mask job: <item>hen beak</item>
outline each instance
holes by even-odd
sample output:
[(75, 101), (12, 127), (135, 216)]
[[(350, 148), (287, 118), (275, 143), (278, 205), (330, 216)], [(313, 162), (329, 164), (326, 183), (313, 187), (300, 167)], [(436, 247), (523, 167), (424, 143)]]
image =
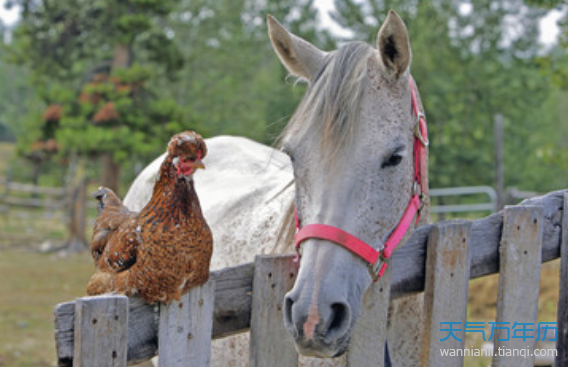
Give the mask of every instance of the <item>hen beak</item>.
[(205, 169), (205, 165), (203, 164), (201, 160), (197, 160), (193, 165), (194, 168), (197, 169)]

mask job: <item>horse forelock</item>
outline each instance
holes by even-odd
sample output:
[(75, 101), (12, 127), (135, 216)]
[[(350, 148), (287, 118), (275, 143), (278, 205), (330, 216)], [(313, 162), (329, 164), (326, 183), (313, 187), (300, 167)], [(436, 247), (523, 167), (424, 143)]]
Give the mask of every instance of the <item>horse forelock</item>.
[(368, 83), (367, 72), (367, 61), (374, 51), (372, 47), (362, 42), (352, 42), (341, 47), (337, 50), (328, 54), (319, 72), (313, 77), (303, 98), (280, 138), (281, 146), (305, 139), (319, 145), (322, 152), (323, 163), (331, 163), (341, 151), (349, 148), (353, 143), (361, 110), (360, 106)]

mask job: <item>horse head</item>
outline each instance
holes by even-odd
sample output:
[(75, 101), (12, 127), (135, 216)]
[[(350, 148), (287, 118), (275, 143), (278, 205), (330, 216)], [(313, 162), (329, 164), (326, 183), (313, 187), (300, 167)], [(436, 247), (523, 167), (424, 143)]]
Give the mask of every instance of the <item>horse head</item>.
[[(268, 17), (269, 35), (277, 55), (290, 73), (308, 82), (308, 90), (283, 133), (281, 141), (282, 150), (290, 156), (295, 176), (297, 217), (300, 226), (320, 224), (339, 229), (378, 250), (382, 248), (405, 213), (416, 190), (415, 162), (416, 118), (411, 99), (421, 107), (418, 95), (412, 96), (414, 85), (409, 72), (411, 52), (407, 29), (398, 15), (391, 11), (379, 32), (376, 48), (361, 42), (349, 43), (332, 52), (325, 52), (289, 32), (272, 17)], [(316, 236), (302, 241), (300, 270), (294, 286), (285, 299), (285, 323), (301, 354), (322, 357), (339, 356), (346, 351), (356, 321), (360, 313), (364, 293), (373, 282), (368, 264), (343, 246)], [(423, 192), (427, 190), (426, 173), (419, 184)], [(425, 165), (427, 156), (419, 157)], [(413, 230), (411, 225), (404, 238)]]

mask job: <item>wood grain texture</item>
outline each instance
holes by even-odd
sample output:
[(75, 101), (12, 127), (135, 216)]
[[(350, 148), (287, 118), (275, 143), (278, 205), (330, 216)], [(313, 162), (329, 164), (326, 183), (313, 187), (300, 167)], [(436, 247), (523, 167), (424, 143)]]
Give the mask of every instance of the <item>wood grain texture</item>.
[(568, 204), (568, 193), (564, 193), (564, 207), (562, 224), (561, 249), (560, 248), (561, 256), (560, 281), (557, 319), (558, 323), (558, 334), (556, 347), (557, 349), (557, 356), (555, 362), (555, 367), (568, 367), (568, 216), (567, 212)]
[(181, 301), (173, 301), (169, 304), (160, 306), (159, 337), (159, 367), (205, 366), (209, 366), (211, 351), (211, 340), (215, 282), (209, 281), (201, 286), (195, 287), (181, 297)]
[[(254, 265), (250, 263), (211, 272), (211, 278), (216, 281), (216, 287), (213, 338), (217, 338), (244, 332), (249, 329), (252, 300), (251, 294)], [(426, 225), (415, 230), (410, 239), (393, 254), (392, 263), (388, 266), (392, 269), (391, 298), (395, 299), (424, 290), (424, 278), (426, 245), (433, 225)], [(503, 224), (503, 212), (482, 219), (471, 221), (471, 230), (468, 245), (472, 250), (470, 277), (475, 278), (499, 272), (499, 246)], [(552, 192), (543, 196), (524, 201), (521, 205), (535, 205), (543, 208), (543, 237), (542, 262), (554, 260), (560, 256), (560, 243), (562, 228), (562, 219), (564, 195), (568, 190)], [(55, 316), (60, 327), (56, 333), (58, 362), (63, 366), (69, 366), (64, 362), (72, 359), (73, 339), (68, 336), (73, 335), (72, 324), (73, 313), (65, 312), (66, 308), (61, 304), (56, 307)], [(128, 355), (139, 360), (149, 359), (156, 354), (157, 347), (155, 343), (157, 327), (153, 335), (148, 338), (141, 337), (139, 346), (130, 345)], [(135, 309), (146, 308), (151, 315), (153, 306), (140, 304), (131, 306), (131, 323), (146, 322), (134, 319)], [(145, 353), (137, 353), (140, 349)], [(65, 329), (70, 325), (71, 329)]]
[[(252, 283), (254, 267), (251, 263), (211, 272), (211, 280), (215, 282), (215, 307), (213, 320), (214, 322), (212, 334), (214, 339), (242, 332), (249, 330), (252, 294)], [(129, 321), (128, 365), (136, 364), (154, 357), (158, 350), (158, 336), (159, 310), (157, 306), (148, 305), (139, 297), (130, 297)], [(57, 305), (54, 312), (56, 351), (59, 367), (72, 367), (73, 351), (75, 301)]]
[[(527, 349), (534, 350), (537, 335), (536, 328), (540, 274), (542, 252), (543, 222), (542, 208), (526, 206), (522, 207), (505, 207), (503, 234), (500, 249), (500, 273), (498, 289), (497, 312), (496, 322), (503, 322), (509, 324), (497, 324), (505, 327), (494, 330), (494, 348), (493, 367), (532, 367), (534, 363), (534, 357), (512, 356), (500, 356), (500, 351), (506, 349)], [(515, 323), (535, 323), (525, 328), (535, 330), (525, 334), (530, 337), (526, 340), (515, 338), (524, 334), (517, 331), (521, 328)]]
[(362, 312), (355, 327), (347, 354), (346, 363), (347, 367), (368, 367), (371, 360), (373, 366), (380, 367), (384, 367), (386, 337), (390, 296), (390, 289), (392, 269), (389, 265), (383, 275), (377, 282), (372, 284), (370, 288), (365, 294), (362, 306)]
[(74, 354), (73, 367), (125, 367), (127, 358), (128, 318), (128, 298), (121, 295), (103, 295), (105, 296), (79, 298), (75, 303), (74, 342)]
[[(433, 225), (426, 225), (415, 230), (410, 240), (398, 249), (393, 255), (393, 275), (391, 295), (395, 299), (409, 293), (418, 292), (424, 290), (424, 277), (425, 255), (427, 239)], [(499, 258), (498, 245), (500, 241), (503, 224), (503, 211), (484, 218), (472, 221), (471, 237), (469, 243), (473, 250), (470, 275), (472, 279), (495, 273), (499, 271)], [(563, 196), (568, 190), (562, 190), (549, 193), (543, 196), (537, 197), (523, 201), (519, 206), (533, 205), (542, 207), (544, 220), (543, 225), (543, 237), (542, 262), (552, 261), (560, 256), (560, 241), (562, 226)]]
[[(442, 356), (439, 351), (443, 348), (463, 349), (465, 341), (464, 326), (467, 314), (468, 288), (470, 272), (471, 251), (468, 251), (468, 241), (471, 229), (471, 222), (461, 221), (455, 221), (437, 225), (430, 234), (426, 267), (426, 281), (424, 295), (424, 329), (421, 342), (420, 366), (463, 366), (463, 357)], [(448, 331), (442, 331), (451, 327), (441, 322), (456, 322), (461, 323), (450, 329), (459, 329), (450, 336)]]
[(250, 325), (250, 320), (252, 300), (252, 288), (254, 268), (253, 264), (249, 263), (233, 267), (211, 272), (211, 279), (215, 280), (216, 285), (215, 292), (215, 306), (213, 332), (213, 338), (219, 338), (243, 332), (249, 329)]
[(129, 334), (127, 360), (129, 365), (139, 363), (149, 359), (155, 355), (158, 349), (159, 308), (158, 304), (151, 306), (145, 303), (143, 299), (138, 296), (130, 297), (128, 332)]
[(56, 354), (58, 357), (58, 367), (65, 367), (73, 365), (74, 337), (75, 307), (75, 301), (62, 303), (57, 305), (54, 311), (54, 322)]
[(255, 269), (253, 285), (253, 295), (251, 320), (250, 367), (259, 367), (269, 366), (278, 367), (298, 367), (298, 357), (293, 340), (285, 328), (283, 320), (283, 303), (285, 295), (292, 287), (295, 281), (297, 273), (297, 266), (293, 259), (288, 257), (256, 256), (255, 261)]

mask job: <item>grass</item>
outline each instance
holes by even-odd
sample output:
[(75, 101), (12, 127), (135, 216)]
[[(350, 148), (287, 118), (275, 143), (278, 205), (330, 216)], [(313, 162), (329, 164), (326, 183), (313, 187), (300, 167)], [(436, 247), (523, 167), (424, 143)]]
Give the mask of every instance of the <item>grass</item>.
[(1, 176), (5, 173), (8, 168), (8, 165), (11, 158), (14, 153), (15, 148), (14, 143), (0, 142), (0, 157), (2, 157), (0, 160), (0, 176)]
[(84, 295), (85, 287), (93, 269), (92, 261), (87, 253), (65, 257), (60, 257), (30, 251), (16, 250), (5, 250), (0, 252), (0, 265), (2, 280), (0, 280), (0, 336), (0, 366), (27, 367), (55, 366), (55, 354), (53, 332), (53, 309), (56, 304)]

